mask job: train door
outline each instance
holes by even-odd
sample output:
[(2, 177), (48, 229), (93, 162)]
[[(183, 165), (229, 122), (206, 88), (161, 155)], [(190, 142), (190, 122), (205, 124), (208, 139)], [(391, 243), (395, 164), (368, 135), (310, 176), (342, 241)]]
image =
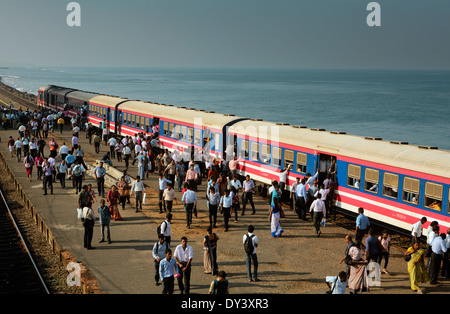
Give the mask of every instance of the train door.
[(335, 160), (336, 158), (333, 156), (325, 154), (318, 154), (318, 168), (319, 174), (318, 178), (319, 186), (321, 185), (326, 178), (328, 171), (329, 168)]
[(116, 135), (120, 135), (121, 133), (121, 128), (123, 120), (123, 115), (122, 110), (118, 110), (116, 106), (115, 115), (115, 131)]
[(233, 158), (238, 156), (238, 152), (237, 135), (233, 134), (228, 134), (228, 138), (227, 136), (226, 142), (224, 141), (226, 147), (225, 150), (224, 155), (228, 161), (232, 160)]
[(56, 108), (56, 96), (52, 94), (50, 94), (50, 102), (51, 106), (55, 106), (55, 110)]

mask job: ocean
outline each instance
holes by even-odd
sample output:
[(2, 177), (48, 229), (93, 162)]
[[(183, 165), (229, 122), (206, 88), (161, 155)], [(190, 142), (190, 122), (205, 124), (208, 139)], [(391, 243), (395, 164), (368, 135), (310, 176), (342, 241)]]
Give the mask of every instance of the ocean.
[(102, 68), (26, 67), (0, 68), (0, 75), (4, 83), (22, 91), (37, 94), (39, 87), (50, 84), (135, 99), (195, 108), (276, 122), (304, 125), (310, 128), (323, 128), (329, 131), (340, 131), (355, 135), (379, 137), (388, 140), (405, 141), (415, 145), (429, 145), (450, 150), (450, 71), (388, 70), (350, 70), (246, 69)]

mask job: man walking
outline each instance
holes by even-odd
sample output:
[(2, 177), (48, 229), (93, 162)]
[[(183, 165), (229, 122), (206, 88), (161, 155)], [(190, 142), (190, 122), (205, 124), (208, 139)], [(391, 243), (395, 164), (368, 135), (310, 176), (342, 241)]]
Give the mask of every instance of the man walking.
[(105, 228), (106, 230), (106, 239), (109, 245), (111, 243), (110, 230), (110, 222), (111, 216), (109, 208), (106, 204), (105, 206), (105, 200), (101, 198), (100, 205), (97, 209), (99, 216), (99, 222), (101, 229), (101, 238), (100, 243), (104, 242), (105, 240)]
[(143, 194), (145, 190), (145, 188), (144, 184), (141, 180), (140, 176), (137, 176), (135, 181), (133, 183), (131, 189), (131, 195), (132, 195), (134, 191), (135, 195), (135, 212), (138, 212), (138, 205), (141, 210), (142, 208), (143, 198)]
[(171, 249), (166, 249), (166, 258), (160, 261), (159, 272), (159, 276), (163, 283), (163, 289), (162, 294), (173, 294), (174, 288), (174, 275), (179, 273), (178, 266), (176, 260), (172, 258), (172, 253)]
[(100, 162), (99, 166), (97, 166), (94, 170), (95, 177), (97, 182), (98, 192), (99, 196), (105, 197), (105, 190), (104, 186), (105, 180), (106, 170), (103, 166), (103, 162)]
[[(260, 281), (257, 276), (258, 264), (256, 249), (258, 246), (258, 240), (257, 235), (253, 234), (254, 230), (254, 225), (249, 225), (248, 229), (248, 233), (243, 236), (243, 240), (244, 248), (246, 255), (246, 264), (248, 279), (250, 282), (255, 281), (255, 282)], [(252, 277), (251, 266), (252, 261), (254, 270)]]
[(179, 269), (180, 276), (178, 278), (178, 283), (179, 289), (181, 294), (189, 294), (190, 290), (191, 265), (193, 257), (193, 251), (192, 247), (187, 244), (187, 238), (182, 236), (181, 240), (181, 244), (178, 245), (175, 250), (174, 257), (178, 265)]
[(158, 240), (155, 244), (152, 251), (152, 255), (154, 259), (155, 271), (155, 285), (159, 285), (160, 275), (159, 270), (160, 266), (160, 262), (165, 258), (166, 250), (170, 249), (169, 244), (163, 239), (165, 238), (163, 234), (158, 235)]
[(249, 174), (248, 176), (247, 174), (246, 179), (243, 183), (243, 189), (244, 191), (242, 196), (242, 200), (243, 206), (241, 215), (244, 215), (247, 203), (249, 201), (253, 211), (252, 214), (253, 216), (255, 213), (255, 207), (253, 201), (252, 194), (255, 187), (254, 181), (250, 179), (250, 178)]
[(187, 227), (189, 230), (192, 220), (192, 214), (194, 209), (197, 205), (197, 197), (194, 191), (192, 189), (194, 188), (191, 186), (189, 186), (187, 191), (183, 193), (183, 195), (181, 201), (185, 203), (186, 205), (186, 219)]

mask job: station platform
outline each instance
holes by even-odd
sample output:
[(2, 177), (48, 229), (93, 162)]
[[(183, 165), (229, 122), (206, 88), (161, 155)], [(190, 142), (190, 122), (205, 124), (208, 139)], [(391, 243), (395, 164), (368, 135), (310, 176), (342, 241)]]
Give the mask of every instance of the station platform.
[[(219, 237), (217, 253), (219, 270), (227, 271), (231, 294), (323, 294), (327, 288), (323, 277), (336, 275), (346, 267), (338, 261), (343, 257), (346, 246), (344, 238), (348, 231), (330, 222), (322, 230), (321, 237), (316, 237), (312, 221), (300, 221), (291, 210), (286, 209), (286, 218), (282, 219), (283, 237), (271, 238), (267, 199), (255, 197), (256, 214), (252, 216), (249, 204), (245, 216), (239, 214), (237, 223), (231, 217), (229, 232), (224, 232), (222, 215), (218, 215), (218, 226), (213, 230)], [(157, 202), (157, 174), (152, 175), (143, 182), (148, 186), (146, 204), (141, 212), (135, 213), (133, 197), (125, 210), (119, 210), (124, 220), (111, 222), (111, 244), (100, 243), (100, 229), (97, 221), (94, 228), (93, 251), (83, 248), (84, 229), (76, 216), (77, 196), (70, 180), (66, 182), (66, 189), (62, 189), (57, 181), (54, 185), (54, 195), (43, 195), (42, 182), (37, 180), (34, 168), (32, 181), (28, 183), (24, 163), (10, 157), (6, 142), (10, 135), (17, 139), (18, 130), (0, 130), (1, 139), (0, 152), (36, 211), (50, 229), (58, 245), (85, 266), (98, 283), (98, 293), (115, 294), (160, 294), (163, 287), (154, 285), (154, 264), (151, 251), (157, 239), (156, 228), (164, 219), (165, 214), (160, 214)], [(204, 273), (202, 242), (209, 224), (205, 193), (205, 179), (198, 191), (198, 218), (194, 218), (190, 229), (186, 228), (184, 208), (181, 203), (181, 192), (175, 192), (178, 203), (173, 205), (172, 250), (179, 244), (181, 236), (186, 236), (194, 252), (191, 280), (191, 294), (206, 294), (214, 277)], [(371, 287), (369, 294), (413, 294), (410, 288), (407, 267), (401, 250), (392, 247), (388, 268), (390, 275), (382, 275), (381, 286)], [(249, 224), (255, 225), (255, 234), (259, 237), (258, 256), (260, 282), (248, 282), (246, 273), (245, 256), (242, 240)], [(84, 132), (80, 132), (79, 143), (86, 154), (85, 162), (92, 166), (110, 148), (103, 145), (101, 153), (95, 155), (94, 146), (89, 144)], [(53, 136), (60, 145), (64, 142), (70, 147), (72, 133), (66, 128), (63, 133), (56, 132), (47, 139), (47, 144)], [(449, 293), (450, 282), (443, 280), (439, 287), (432, 287), (428, 283), (423, 285), (431, 293)], [(91, 183), (95, 192), (98, 187), (94, 178), (87, 176), (83, 184)], [(113, 160), (113, 167), (120, 171), (125, 169), (125, 163)], [(128, 173), (133, 179), (137, 174), (137, 165), (130, 165)], [(96, 216), (100, 198), (97, 194), (97, 201), (93, 206)], [(49, 150), (47, 145), (44, 150), (47, 157)], [(175, 282), (175, 294), (180, 293)]]

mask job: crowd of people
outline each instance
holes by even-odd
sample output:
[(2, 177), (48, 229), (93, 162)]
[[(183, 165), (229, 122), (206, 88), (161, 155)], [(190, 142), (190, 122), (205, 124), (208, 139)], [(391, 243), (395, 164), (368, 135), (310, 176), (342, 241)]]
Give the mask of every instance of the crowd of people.
[[(228, 232), (233, 215), (236, 224), (240, 215), (246, 215), (247, 204), (250, 204), (252, 216), (256, 214), (256, 207), (253, 201), (256, 185), (248, 174), (242, 182), (235, 171), (237, 159), (227, 162), (212, 157), (200, 163), (192, 159), (189, 152), (159, 150), (158, 125), (153, 126), (150, 137), (141, 132), (132, 136), (119, 137), (109, 133), (109, 125), (105, 120), (96, 126), (86, 122), (81, 115), (70, 119), (65, 112), (21, 110), (5, 111), (2, 116), (2, 124), (5, 129), (13, 128), (18, 130), (18, 137), (9, 137), (8, 144), (11, 158), (16, 157), (18, 162), (23, 162), (29, 182), (33, 180), (33, 169), (36, 168), (36, 179), (42, 181), (43, 195), (54, 194), (53, 183), (59, 182), (62, 189), (66, 189), (66, 179), (72, 180), (72, 187), (78, 196), (78, 209), (85, 228), (84, 247), (92, 250), (93, 229), (97, 218), (101, 229), (101, 242), (112, 243), (110, 226), (111, 220), (122, 221), (121, 213), (130, 202), (131, 196), (135, 198), (134, 208), (137, 213), (145, 202), (146, 188), (143, 181), (149, 179), (153, 173), (158, 173), (158, 203), (159, 213), (166, 213), (165, 219), (158, 228), (158, 240), (154, 245), (152, 253), (155, 265), (155, 285), (163, 284), (163, 293), (173, 293), (176, 277), (180, 293), (189, 293), (193, 251), (185, 235), (172, 253), (171, 245), (171, 228), (173, 205), (181, 202), (185, 212), (185, 226), (189, 229), (198, 212), (199, 188), (204, 184), (209, 223), (203, 241), (203, 255), (204, 272), (218, 277), (211, 284), (210, 293), (228, 292), (228, 280), (224, 271), (220, 271), (217, 262), (217, 245), (220, 238), (214, 231), (217, 226), (219, 213), (223, 216), (224, 232)], [(316, 237), (321, 236), (321, 231), (332, 208), (333, 193), (336, 186), (336, 163), (332, 162), (325, 180), (318, 186), (318, 173), (297, 178), (290, 191), (285, 188), (290, 165), (280, 172), (279, 180), (273, 181), (268, 191), (268, 205), (267, 210), (271, 237), (276, 238), (282, 237), (285, 205), (289, 204), (300, 220), (312, 220)], [(369, 290), (367, 266), (372, 260), (380, 265), (384, 259), (383, 273), (387, 274), (391, 240), (387, 231), (376, 237), (361, 207), (355, 225), (354, 242), (351, 234), (345, 237), (347, 244), (344, 258), (339, 262), (347, 264), (347, 268), (336, 276), (326, 276), (325, 281), (332, 293), (344, 293), (347, 286), (351, 294)], [(450, 279), (450, 264), (447, 250), (450, 244), (450, 234), (439, 233), (439, 226), (433, 221), (427, 234), (427, 249), (421, 247), (422, 224), (426, 222), (425, 218), (413, 226), (411, 247), (405, 253), (412, 291), (424, 292), (418, 285), (429, 280), (431, 284), (437, 284), (438, 273)], [(248, 281), (259, 281), (257, 253), (258, 239), (251, 224), (243, 238)], [(91, 184), (84, 184), (88, 168), (84, 161), (85, 154), (78, 140), (82, 130), (97, 154), (102, 155), (101, 162), (93, 170), (97, 193)], [(123, 163), (125, 168), (120, 179), (107, 192), (105, 186), (106, 164), (112, 166), (116, 163)], [(58, 143), (55, 139), (55, 127), (61, 132), (69, 128), (72, 136), (71, 143)], [(136, 179), (132, 180), (127, 173), (131, 164), (138, 163)], [(102, 154), (102, 144), (109, 149)], [(93, 206), (97, 201), (99, 205), (95, 211)], [(177, 192), (182, 194), (177, 199)]]

